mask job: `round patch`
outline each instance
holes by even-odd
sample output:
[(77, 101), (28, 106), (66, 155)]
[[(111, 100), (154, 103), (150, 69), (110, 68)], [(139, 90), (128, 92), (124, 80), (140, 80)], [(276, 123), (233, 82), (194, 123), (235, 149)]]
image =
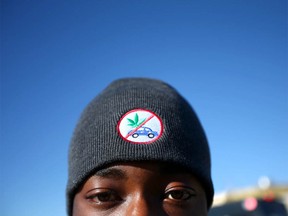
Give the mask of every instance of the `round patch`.
[(129, 141), (135, 143), (140, 143), (145, 144), (150, 143), (156, 140), (161, 136), (163, 131), (163, 127), (162, 120), (154, 113), (150, 111), (141, 109), (135, 109), (128, 112), (122, 117), (118, 123), (117, 130), (118, 128), (119, 133), (124, 140)]

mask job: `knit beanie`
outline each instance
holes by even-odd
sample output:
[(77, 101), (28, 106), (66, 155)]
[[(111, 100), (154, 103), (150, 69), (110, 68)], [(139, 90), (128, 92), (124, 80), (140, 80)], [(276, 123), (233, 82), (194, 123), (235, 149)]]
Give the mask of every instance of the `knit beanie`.
[(114, 81), (88, 104), (81, 117), (76, 127), (70, 144), (69, 155), (69, 174), (67, 188), (67, 207), (68, 215), (72, 216), (73, 202), (75, 194), (79, 188), (94, 172), (110, 164), (120, 162), (151, 161), (172, 163), (187, 168), (201, 183), (205, 191), (207, 199), (207, 205), (209, 209), (212, 203), (214, 192), (211, 174), (210, 152), (206, 137), (200, 122), (192, 108), (186, 100), (171, 86), (159, 80), (143, 78), (127, 78)]

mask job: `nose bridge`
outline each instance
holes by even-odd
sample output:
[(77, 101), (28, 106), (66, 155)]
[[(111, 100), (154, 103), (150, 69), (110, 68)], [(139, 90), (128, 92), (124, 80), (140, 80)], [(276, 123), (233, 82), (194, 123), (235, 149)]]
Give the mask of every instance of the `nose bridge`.
[(129, 203), (127, 215), (138, 216), (157, 216), (160, 214), (157, 214), (157, 209), (155, 205), (155, 199), (154, 201), (151, 199), (140, 194), (132, 197)]

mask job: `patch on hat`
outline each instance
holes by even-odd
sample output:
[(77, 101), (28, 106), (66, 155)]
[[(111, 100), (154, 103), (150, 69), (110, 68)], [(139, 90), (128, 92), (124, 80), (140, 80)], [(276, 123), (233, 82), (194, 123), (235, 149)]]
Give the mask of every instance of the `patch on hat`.
[(141, 109), (134, 109), (124, 114), (118, 123), (117, 130), (118, 128), (119, 133), (124, 140), (129, 141), (134, 143), (138, 143), (147, 144), (155, 141), (161, 137), (163, 130), (163, 124), (161, 119), (154, 113), (150, 111)]

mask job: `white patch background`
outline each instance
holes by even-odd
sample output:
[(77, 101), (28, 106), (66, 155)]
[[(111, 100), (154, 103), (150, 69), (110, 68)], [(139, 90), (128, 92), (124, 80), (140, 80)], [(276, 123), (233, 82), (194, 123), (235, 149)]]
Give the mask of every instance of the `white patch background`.
[[(151, 142), (159, 138), (162, 134), (163, 127), (162, 122), (158, 116), (151, 112), (146, 110), (136, 109), (138, 110), (133, 110), (124, 115), (120, 121), (119, 126), (118, 124), (118, 129), (122, 137), (126, 140), (128, 140), (137, 143), (144, 143)], [(148, 127), (153, 131), (158, 133), (158, 135), (152, 138), (150, 138), (146, 135), (140, 135), (134, 139), (131, 134), (128, 138), (127, 135), (131, 130), (137, 129), (135, 127), (129, 126), (129, 122), (128, 118), (134, 120), (136, 112), (138, 115), (139, 121), (140, 123), (143, 119), (147, 119), (153, 116), (153, 118), (152, 118), (143, 125), (141, 126)]]

